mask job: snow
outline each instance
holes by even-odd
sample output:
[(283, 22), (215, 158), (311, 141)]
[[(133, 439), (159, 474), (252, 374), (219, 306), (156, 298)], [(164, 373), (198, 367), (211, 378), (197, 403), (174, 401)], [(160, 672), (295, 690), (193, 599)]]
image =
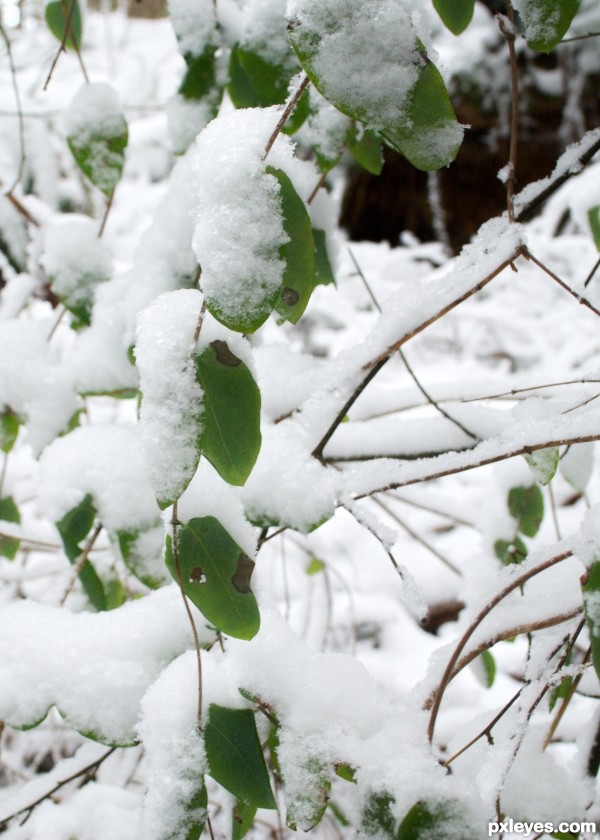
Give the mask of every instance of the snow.
[[(157, 521), (159, 513), (136, 427), (132, 425), (100, 424), (73, 429), (69, 434), (55, 440), (44, 452), (40, 462), (40, 475), (39, 501), (42, 510), (50, 521), (57, 522), (78, 505), (86, 495), (91, 494), (101, 522), (110, 532), (146, 529)], [(133, 485), (137, 491), (132, 495), (130, 489)]]
[[(196, 225), (194, 230), (193, 247), (202, 269), (202, 287), (209, 306), (214, 306), (228, 319), (237, 320), (244, 312), (251, 318), (257, 316), (276, 295), (282, 282), (284, 266), (278, 250), (288, 239), (284, 231), (279, 196), (279, 183), (275, 177), (266, 173), (263, 157), (266, 144), (277, 122), (277, 108), (267, 109), (248, 109), (218, 116), (199, 136), (193, 154), (193, 164), (197, 179)], [(269, 165), (277, 167), (288, 158), (277, 152), (285, 144), (289, 149), (290, 141), (280, 138), (269, 158)], [(240, 137), (240, 144), (229, 145), (230, 136)]]
[(64, 114), (64, 126), (68, 137), (76, 146), (86, 147), (99, 138), (111, 138), (118, 137), (127, 131), (127, 127), (118, 103), (116, 91), (109, 84), (103, 83), (81, 85)]
[(161, 294), (140, 314), (136, 339), (135, 355), (140, 377), (140, 388), (143, 396), (140, 414), (140, 433), (148, 470), (160, 504), (169, 503), (179, 496), (194, 474), (198, 460), (198, 443), (202, 428), (203, 404), (202, 390), (196, 380), (193, 356), (195, 342), (194, 337), (202, 304), (202, 295), (196, 290), (191, 289)]
[(72, 214), (69, 218), (60, 218), (46, 228), (44, 240), (44, 251), (41, 262), (49, 276), (54, 290), (57, 295), (68, 300), (70, 305), (92, 304), (93, 300), (94, 288), (97, 284), (107, 281), (112, 275), (112, 262), (106, 248), (99, 239), (97, 225), (87, 217)]
[(356, 113), (378, 114), (378, 119), (371, 119), (369, 127), (375, 129), (399, 122), (410, 93), (418, 79), (421, 62), (416, 40), (423, 34), (414, 27), (415, 5), (409, 0), (386, 0), (377, 4), (376, 10), (358, 0), (330, 0), (325, 3), (314, 0), (288, 0), (287, 16), (294, 26), (299, 26), (304, 42), (315, 44), (311, 61), (315, 75), (320, 81), (322, 91), (331, 101), (341, 103)]
[(210, 0), (169, 0), (169, 15), (177, 38), (179, 49), (184, 56), (199, 56), (203, 54), (207, 46), (211, 45), (215, 38), (215, 4)]

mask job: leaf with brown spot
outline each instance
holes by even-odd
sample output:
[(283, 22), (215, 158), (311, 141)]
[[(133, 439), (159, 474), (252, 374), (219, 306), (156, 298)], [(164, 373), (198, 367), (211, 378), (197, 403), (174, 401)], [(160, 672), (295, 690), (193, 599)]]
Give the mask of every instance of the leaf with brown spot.
[(212, 625), (227, 635), (248, 640), (255, 636), (260, 626), (260, 617), (257, 603), (250, 587), (250, 580), (254, 564), (236, 543), (217, 519), (211, 516), (191, 519), (188, 524), (179, 528), (177, 542), (180, 577), (175, 566), (171, 538), (167, 536), (166, 564), (175, 581), (181, 579), (182, 587), (186, 595)]

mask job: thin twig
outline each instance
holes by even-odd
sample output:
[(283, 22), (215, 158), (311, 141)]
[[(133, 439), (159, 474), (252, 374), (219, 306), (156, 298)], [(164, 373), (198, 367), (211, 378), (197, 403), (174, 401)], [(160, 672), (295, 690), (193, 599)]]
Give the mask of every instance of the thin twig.
[(589, 33), (562, 39), (561, 44), (569, 43), (590, 38), (595, 37), (600, 37), (600, 32), (591, 32)]
[(494, 718), (490, 722), (490, 723), (468, 742), (450, 757), (443, 762), (443, 766), (447, 767), (456, 759), (465, 752), (479, 740), (484, 736), (491, 740), (491, 731), (499, 721), (515, 702), (529, 683), (524, 683), (513, 696), (502, 708)]
[(308, 86), (310, 80), (308, 76), (304, 74), (301, 82), (289, 99), (285, 107), (275, 128), (268, 141), (261, 159), (265, 160), (272, 148), (277, 138), (297, 104), (302, 95)]
[(98, 523), (95, 529), (86, 544), (82, 552), (75, 565), (72, 578), (59, 603), (61, 606), (64, 605), (69, 595), (72, 591), (85, 563), (88, 559), (90, 553), (102, 529), (102, 524)]
[(585, 306), (595, 314), (600, 316), (600, 312), (589, 300), (578, 293), (542, 262), (529, 251), (525, 245), (522, 249), (522, 255), (533, 262), (572, 296), (581, 304)]
[(172, 513), (172, 517), (170, 522), (172, 530), (172, 554), (177, 577), (177, 581), (185, 608), (193, 634), (196, 656), (198, 679), (197, 718), (199, 727), (201, 730), (203, 692), (202, 671), (201, 650), (199, 638), (196, 626), (187, 597), (184, 590), (183, 581), (180, 562), (177, 529), (180, 524), (177, 517), (177, 499), (173, 504)]
[(557, 540), (559, 541), (562, 539), (561, 532), (558, 520), (556, 502), (551, 482), (549, 482), (547, 486), (548, 494), (550, 503), (550, 507)]
[(499, 28), (506, 40), (509, 52), (511, 81), (511, 118), (508, 175), (506, 182), (506, 190), (508, 218), (511, 223), (515, 221), (514, 212), (514, 198), (516, 181), (517, 177), (516, 172), (517, 163), (519, 102), (519, 87), (517, 57), (515, 47), (515, 18), (512, 3), (507, 0), (506, 5), (508, 20), (502, 15), (496, 16)]
[[(430, 405), (431, 405), (443, 416), (456, 426), (468, 436), (477, 441), (480, 439), (465, 427), (461, 422), (457, 420), (444, 410), (440, 406), (426, 390), (419, 380), (401, 348), (399, 348), (398, 352), (408, 372), (418, 389)], [(351, 248), (348, 246), (348, 251), (359, 275), (370, 297), (379, 313), (383, 313), (381, 307), (368, 281)]]
[(49, 791), (24, 807), (3, 818), (0, 822), (0, 826), (4, 826), (9, 822), (21, 814), (27, 812), (31, 813), (36, 807), (44, 801), (50, 798), (59, 790), (67, 784), (79, 777), (98, 769), (99, 766), (112, 754), (119, 748), (117, 747), (111, 747), (105, 754), (95, 761), (84, 767), (58, 783)]
[(54, 335), (67, 311), (66, 307), (62, 306), (59, 315), (51, 329), (48, 335), (46, 340), (49, 342)]
[(194, 346), (198, 343), (206, 311), (206, 302), (204, 298), (199, 312), (198, 319), (195, 330), (194, 335)]
[(496, 399), (502, 398), (544, 389), (579, 384), (595, 384), (600, 383), (600, 379), (590, 378), (579, 378), (581, 379), (566, 380), (516, 389), (511, 390), (490, 395), (485, 395), (462, 400), (464, 402), (471, 402)]
[(312, 203), (322, 186), (325, 184), (327, 176), (327, 172), (323, 172), (320, 177), (312, 191), (307, 200), (307, 204), (309, 205)]
[(437, 717), (445, 691), (451, 681), (453, 672), (468, 641), (484, 619), (501, 601), (515, 590), (522, 586), (531, 578), (572, 556), (572, 550), (567, 550), (530, 569), (516, 577), (482, 608), (463, 634), (455, 648), (448, 662), (441, 679), (432, 704), (428, 728), (428, 737), (430, 742), (432, 741)]
[(116, 187), (114, 187), (108, 196), (104, 214), (101, 223), (98, 233), (98, 238), (101, 238), (104, 232), (105, 228), (112, 205)]
[(420, 544), (444, 564), (448, 568), (458, 576), (462, 578), (462, 573), (458, 568), (423, 537), (418, 534), (401, 518), (378, 498), (373, 497), (373, 501), (392, 518), (404, 530), (408, 533), (410, 537)]
[(560, 447), (578, 443), (594, 442), (600, 440), (600, 433), (596, 435), (585, 435), (567, 439), (554, 440), (531, 444), (487, 458), (483, 458), (475, 463), (462, 465), (408, 479), (403, 481), (393, 482), (383, 487), (376, 488), (367, 492), (356, 495), (353, 500), (358, 500), (367, 496), (424, 482), (441, 478), (461, 472), (485, 466), (518, 456), (528, 454), (545, 448)]
[[(567, 694), (563, 699), (552, 721), (543, 743), (542, 749), (546, 749), (550, 743), (567, 708), (575, 694), (580, 682), (583, 677), (583, 671), (573, 678), (572, 682)], [(584, 665), (589, 661), (591, 654), (591, 647), (589, 647), (581, 664)]]
[[(89, 79), (81, 57), (79, 46), (72, 25), (72, 20), (77, 0), (71, 0), (67, 13), (65, 21), (65, 26), (60, 45), (53, 61), (47, 78), (42, 89), (45, 91), (49, 84), (61, 54), (66, 51), (66, 43), (70, 34), (81, 67), (85, 82), (89, 84)], [(60, 0), (64, 10), (65, 0)]]
[(13, 192), (6, 193), (6, 197), (17, 211), (31, 224), (36, 227), (40, 227), (40, 222), (36, 219), (19, 199), (15, 196)]
[(366, 373), (364, 379), (358, 384), (353, 392), (348, 398), (311, 454), (322, 461), (324, 448), (352, 406), (370, 382), (379, 372), (396, 350), (416, 335), (440, 319), (457, 306), (474, 295), (483, 288), (517, 258), (521, 251), (520, 246), (508, 259), (504, 261), (482, 280), (427, 319), (404, 335), (376, 357), (363, 365), (363, 369)]
[(25, 162), (25, 144), (24, 121), (22, 106), (19, 89), (17, 81), (17, 74), (12, 51), (10, 40), (0, 20), (0, 34), (5, 44), (7, 52), (13, 90), (17, 109), (19, 133), (19, 164), (17, 173), (10, 187), (7, 191), (10, 194), (21, 180)]
[(589, 273), (584, 283), (584, 289), (588, 286), (600, 265), (600, 256)]

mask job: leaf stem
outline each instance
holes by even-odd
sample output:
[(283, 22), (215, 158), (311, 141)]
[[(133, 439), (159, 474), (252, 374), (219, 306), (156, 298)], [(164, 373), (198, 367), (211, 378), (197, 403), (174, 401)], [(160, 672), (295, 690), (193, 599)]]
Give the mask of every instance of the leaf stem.
[(203, 689), (201, 650), (199, 638), (196, 626), (187, 597), (184, 590), (179, 554), (177, 529), (180, 524), (177, 517), (177, 513), (178, 501), (173, 502), (172, 515), (170, 522), (172, 531), (172, 547), (173, 559), (177, 577), (177, 581), (193, 635), (196, 655), (198, 682), (197, 717), (199, 729), (202, 730), (202, 713)]

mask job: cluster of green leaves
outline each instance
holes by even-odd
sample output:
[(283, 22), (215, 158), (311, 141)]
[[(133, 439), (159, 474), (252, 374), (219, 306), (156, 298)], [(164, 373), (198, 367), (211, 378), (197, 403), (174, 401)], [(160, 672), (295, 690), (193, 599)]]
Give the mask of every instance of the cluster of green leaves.
[(510, 515), (516, 520), (514, 535), (509, 539), (499, 539), (494, 544), (494, 551), (497, 557), (505, 564), (521, 563), (527, 557), (528, 551), (527, 546), (519, 536), (520, 533), (528, 537), (533, 537), (537, 534), (544, 515), (544, 503), (542, 493), (538, 485), (534, 484), (530, 486), (520, 486), (511, 488), (508, 494), (507, 502)]
[[(547, 53), (551, 51), (561, 42), (580, 6), (580, 0), (523, 0), (519, 7), (519, 12), (529, 47), (535, 51)], [(446, 27), (455, 35), (461, 34), (468, 26), (473, 16), (475, 0), (433, 0), (433, 5)]]
[(392, 810), (395, 798), (387, 792), (373, 792), (368, 800), (362, 814), (361, 832), (364, 837), (381, 838), (388, 840), (444, 840), (448, 837), (460, 837), (464, 840), (470, 840), (476, 836), (463, 806), (459, 801), (453, 799), (443, 800), (421, 800), (415, 803), (401, 820), (399, 826)]

